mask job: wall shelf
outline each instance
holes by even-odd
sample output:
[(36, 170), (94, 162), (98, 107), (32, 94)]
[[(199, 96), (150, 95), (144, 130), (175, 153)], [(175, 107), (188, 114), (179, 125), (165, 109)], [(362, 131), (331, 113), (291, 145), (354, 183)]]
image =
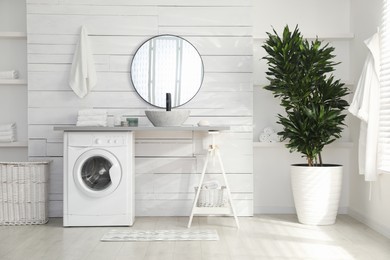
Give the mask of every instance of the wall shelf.
[(0, 38), (4, 38), (19, 39), (26, 39), (27, 37), (27, 33), (23, 32), (14, 32), (10, 31), (12, 32), (0, 32)]
[[(22, 31), (0, 31), (0, 40), (21, 40), (26, 41), (27, 37), (27, 33)], [(3, 86), (11, 85), (16, 86), (27, 86), (27, 80), (25, 79), (1, 79), (0, 77), (0, 87)], [(0, 148), (27, 148), (28, 146), (28, 141), (18, 141), (14, 142), (0, 143)], [(7, 50), (1, 50), (4, 51), (9, 51)], [(4, 93), (1, 94), (4, 95)]]
[(271, 143), (263, 142), (253, 142), (253, 147), (255, 148), (259, 148), (259, 147), (263, 148), (267, 148), (267, 147), (271, 148), (275, 148), (282, 147), (284, 148), (286, 143), (284, 142), (275, 142)]
[(14, 147), (28, 147), (28, 142), (26, 141), (20, 141), (16, 142), (2, 143), (0, 143), (0, 148), (3, 147), (11, 148)]
[[(268, 82), (264, 81), (266, 82), (260, 82), (253, 84), (254, 89), (255, 88), (257, 87), (262, 88), (270, 83)], [(353, 81), (345, 80), (341, 80), (341, 82), (348, 86), (353, 86), (355, 83)]]
[[(256, 148), (285, 148), (285, 146), (286, 142), (276, 142), (272, 143), (262, 142), (253, 142), (253, 147)], [(349, 148), (353, 147), (353, 142), (349, 142), (345, 141), (346, 142), (341, 141), (343, 142), (337, 142), (330, 144), (327, 146), (325, 147), (338, 148)]]
[(27, 80), (23, 79), (0, 79), (0, 85), (27, 85)]
[[(309, 39), (307, 40), (316, 39), (318, 36), (318, 39), (323, 40), (349, 40), (354, 38), (354, 33), (333, 33), (335, 34), (330, 34), (316, 35), (312, 35), (308, 34), (308, 36), (303, 38)], [(252, 37), (255, 40), (263, 40), (268, 39), (268, 36), (266, 35), (260, 35)]]

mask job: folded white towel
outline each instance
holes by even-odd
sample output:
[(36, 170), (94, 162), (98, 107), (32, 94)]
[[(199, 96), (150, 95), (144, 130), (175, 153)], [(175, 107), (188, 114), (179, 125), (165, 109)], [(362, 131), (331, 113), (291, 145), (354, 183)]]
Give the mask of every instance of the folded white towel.
[(15, 130), (10, 130), (12, 131), (0, 131), (0, 136), (14, 136), (16, 132)]
[(76, 125), (79, 126), (107, 126), (107, 121), (77, 121)]
[(10, 134), (6, 134), (0, 135), (0, 138), (5, 138), (6, 139), (10, 138), (15, 137), (15, 133), (8, 133)]
[(78, 119), (77, 120), (81, 122), (82, 121), (107, 121), (107, 115), (97, 115), (93, 116), (78, 116)]
[(0, 127), (0, 131), (10, 131), (16, 128), (16, 124), (14, 123), (11, 123), (7, 124), (1, 124)]
[(88, 116), (103, 115), (107, 115), (107, 110), (101, 109), (83, 109), (78, 111), (78, 116)]
[(75, 93), (81, 98), (85, 97), (92, 89), (96, 84), (97, 81), (96, 76), (95, 66), (92, 53), (89, 42), (88, 37), (87, 29), (82, 25), (81, 31), (80, 38), (74, 54), (73, 59), (72, 65), (70, 73), (69, 84)]
[(0, 71), (0, 78), (3, 79), (18, 79), (19, 77), (18, 71), (14, 70), (9, 70), (11, 71)]
[(209, 180), (211, 181), (204, 182), (201, 187), (201, 189), (219, 189), (221, 187), (219, 181), (217, 180)]
[(13, 135), (9, 136), (0, 136), (0, 142), (4, 143), (5, 142), (14, 142), (15, 140), (15, 136)]

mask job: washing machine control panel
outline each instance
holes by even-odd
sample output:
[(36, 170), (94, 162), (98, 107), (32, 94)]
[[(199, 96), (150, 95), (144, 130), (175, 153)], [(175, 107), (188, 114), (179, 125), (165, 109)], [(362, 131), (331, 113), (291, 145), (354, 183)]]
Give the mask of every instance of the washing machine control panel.
[(94, 141), (93, 142), (94, 146), (121, 146), (126, 145), (125, 139), (123, 137), (117, 136), (101, 136), (97, 137), (94, 137)]
[(69, 147), (110, 147), (127, 146), (131, 140), (128, 137), (126, 132), (111, 133), (105, 132), (90, 133), (84, 132), (72, 132), (68, 134), (68, 138), (67, 142)]

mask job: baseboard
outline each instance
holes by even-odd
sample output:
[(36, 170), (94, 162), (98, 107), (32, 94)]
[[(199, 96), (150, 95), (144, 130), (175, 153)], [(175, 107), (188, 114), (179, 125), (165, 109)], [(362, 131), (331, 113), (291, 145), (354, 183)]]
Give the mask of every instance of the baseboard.
[(254, 209), (254, 214), (296, 214), (296, 212), (295, 207), (269, 207), (255, 206)]
[[(254, 214), (296, 214), (296, 212), (295, 207), (256, 207), (255, 205), (254, 210)], [(348, 214), (348, 208), (346, 207), (340, 207), (338, 211), (338, 214)]]
[[(238, 212), (238, 216), (253, 216), (253, 214), (296, 214), (295, 207), (255, 207), (253, 212), (250, 211)], [(187, 210), (181, 210), (173, 213), (166, 211), (167, 213), (165, 215), (160, 212), (162, 211), (156, 212), (150, 212), (150, 209), (148, 212), (138, 209), (136, 212), (136, 216), (186, 216), (189, 214), (184, 214)], [(57, 208), (49, 210), (49, 217), (63, 217), (63, 211), (61, 203), (61, 208)], [(350, 214), (353, 218), (354, 216), (350, 213), (350, 209), (346, 207), (340, 207), (338, 211), (339, 214)], [(355, 218), (360, 221), (357, 217)]]
[(373, 220), (366, 217), (360, 213), (350, 208), (349, 208), (347, 214), (353, 218), (366, 225), (372, 229), (390, 239), (390, 228), (384, 226), (376, 221)]
[(347, 207), (339, 207), (338, 212), (338, 214), (348, 214), (348, 212), (349, 208)]

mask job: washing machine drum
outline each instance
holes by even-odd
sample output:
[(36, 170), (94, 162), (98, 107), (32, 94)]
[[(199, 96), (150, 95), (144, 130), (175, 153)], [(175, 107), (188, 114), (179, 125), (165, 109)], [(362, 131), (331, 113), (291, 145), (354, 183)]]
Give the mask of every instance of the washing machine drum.
[(82, 154), (76, 161), (73, 173), (74, 180), (79, 190), (85, 194), (94, 197), (101, 197), (106, 196), (113, 192), (119, 186), (122, 176), (121, 168), (118, 159), (111, 153), (105, 150), (96, 149), (90, 150)]

